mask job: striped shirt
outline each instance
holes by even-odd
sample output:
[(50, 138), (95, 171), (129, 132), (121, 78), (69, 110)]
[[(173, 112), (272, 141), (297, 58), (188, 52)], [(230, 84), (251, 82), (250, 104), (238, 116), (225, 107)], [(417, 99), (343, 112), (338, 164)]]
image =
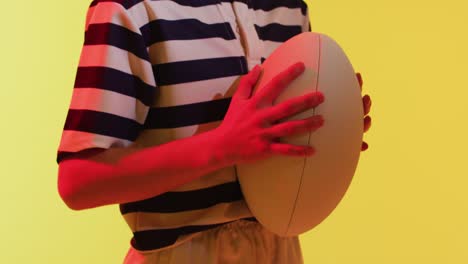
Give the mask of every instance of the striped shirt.
[[(230, 103), (233, 82), (261, 62), (282, 43), (293, 36), (310, 29), (306, 3), (300, 0), (93, 0), (89, 7), (86, 19), (84, 41), (76, 76), (72, 97), (57, 154), (57, 163), (66, 156), (86, 149), (136, 146), (149, 147), (188, 137), (213, 129), (221, 123)], [(253, 219), (245, 203), (233, 166), (211, 173), (170, 192), (148, 199), (120, 205), (120, 211), (134, 234), (130, 244), (137, 250), (152, 251), (177, 245), (202, 231), (239, 219)]]

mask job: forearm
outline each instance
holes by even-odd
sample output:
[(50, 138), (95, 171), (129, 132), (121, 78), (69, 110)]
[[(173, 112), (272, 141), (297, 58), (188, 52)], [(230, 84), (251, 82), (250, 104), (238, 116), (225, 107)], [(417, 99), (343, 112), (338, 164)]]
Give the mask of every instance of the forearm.
[(109, 149), (85, 159), (71, 159), (62, 161), (59, 170), (59, 191), (62, 198), (69, 207), (76, 210), (91, 208), (112, 204), (118, 204), (146, 199), (164, 193), (209, 173), (233, 164), (227, 162), (223, 149), (219, 147), (219, 140), (213, 130), (195, 136), (170, 142), (162, 145), (143, 149), (126, 148), (114, 149)]

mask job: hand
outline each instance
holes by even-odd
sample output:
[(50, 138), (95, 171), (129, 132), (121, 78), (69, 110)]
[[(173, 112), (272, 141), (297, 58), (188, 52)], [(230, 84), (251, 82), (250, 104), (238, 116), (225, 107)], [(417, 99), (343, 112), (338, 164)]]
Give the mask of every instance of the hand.
[(257, 82), (261, 72), (261, 67), (257, 66), (250, 72), (241, 78), (236, 91), (232, 98), (231, 103), (223, 121), (216, 129), (216, 135), (220, 140), (220, 146), (224, 152), (224, 161), (229, 164), (236, 164), (255, 161), (276, 154), (292, 156), (309, 156), (314, 154), (314, 148), (309, 146), (300, 146), (282, 143), (275, 139), (286, 136), (314, 131), (323, 125), (323, 116), (314, 116), (303, 119), (277, 123), (278, 120), (291, 116), (317, 106), (325, 100), (321, 92), (314, 92), (286, 100), (276, 105), (272, 105), (274, 101), (289, 84), (303, 72), (305, 67), (303, 63), (296, 63), (277, 75), (260, 90), (251, 96), (253, 88)]
[[(363, 102), (364, 114), (364, 132), (367, 132), (371, 126), (371, 117), (367, 114), (369, 114), (372, 102), (370, 96), (366, 94), (362, 98)], [(362, 92), (363, 81), (360, 73), (356, 73), (356, 75)], [(363, 142), (361, 148), (362, 152), (368, 149), (368, 144), (365, 142)]]

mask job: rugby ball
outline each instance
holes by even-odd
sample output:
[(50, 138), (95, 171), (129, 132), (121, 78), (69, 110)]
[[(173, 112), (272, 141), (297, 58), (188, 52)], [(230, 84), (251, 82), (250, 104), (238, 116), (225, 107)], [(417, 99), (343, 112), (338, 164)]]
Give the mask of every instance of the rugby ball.
[(283, 137), (279, 141), (297, 145), (312, 145), (317, 152), (311, 157), (297, 157), (281, 155), (275, 155), (260, 161), (236, 165), (237, 174), (247, 205), (256, 219), (267, 229), (281, 236), (295, 236), (311, 230), (329, 216), (343, 198), (355, 173), (360, 155), (363, 133), (363, 108), (360, 87), (353, 68), (346, 54), (334, 40), (326, 35), (318, 33), (306, 32), (295, 36), (279, 46), (262, 64), (263, 72), (254, 89), (253, 94), (260, 90), (276, 75), (298, 61), (305, 62), (305, 72), (291, 83), (277, 99), (274, 104), (280, 103), (290, 98), (314, 91), (322, 91), (326, 100), (316, 108), (305, 111), (281, 121), (300, 119), (319, 114), (324, 116), (324, 126), (314, 132), (302, 134), (298, 136)]

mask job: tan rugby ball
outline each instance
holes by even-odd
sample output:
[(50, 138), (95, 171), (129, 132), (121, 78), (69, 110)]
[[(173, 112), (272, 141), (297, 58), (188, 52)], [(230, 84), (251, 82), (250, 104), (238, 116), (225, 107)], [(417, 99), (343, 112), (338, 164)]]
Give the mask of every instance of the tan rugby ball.
[(259, 162), (237, 165), (238, 178), (248, 206), (253, 214), (264, 227), (281, 236), (292, 236), (301, 234), (313, 228), (323, 221), (337, 206), (344, 196), (351, 182), (358, 163), (363, 135), (363, 108), (360, 87), (353, 68), (345, 53), (335, 41), (323, 34), (308, 32), (293, 37), (276, 49), (263, 64), (263, 73), (253, 93), (261, 89), (276, 75), (298, 61), (304, 62), (306, 69), (278, 98), (275, 104), (312, 91), (322, 91), (326, 100), (316, 108), (301, 113), (285, 120), (300, 119), (317, 114), (324, 115), (325, 125), (315, 132), (294, 136), (281, 138), (281, 142), (299, 145), (312, 145), (316, 150), (315, 155), (308, 158), (277, 155)]

